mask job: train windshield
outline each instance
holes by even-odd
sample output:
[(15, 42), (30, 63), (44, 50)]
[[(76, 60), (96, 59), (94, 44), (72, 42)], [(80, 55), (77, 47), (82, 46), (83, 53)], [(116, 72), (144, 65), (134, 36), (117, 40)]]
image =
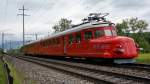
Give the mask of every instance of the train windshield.
[(104, 36), (115, 36), (116, 34), (117, 33), (113, 30), (106, 29), (104, 30), (96, 30), (94, 33), (95, 38), (98, 38)]

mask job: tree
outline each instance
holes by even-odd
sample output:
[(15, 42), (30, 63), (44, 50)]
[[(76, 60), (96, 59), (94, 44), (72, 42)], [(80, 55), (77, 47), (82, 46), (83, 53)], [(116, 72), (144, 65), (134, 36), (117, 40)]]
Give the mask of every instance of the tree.
[(138, 18), (131, 18), (129, 22), (129, 26), (131, 27), (133, 33), (135, 33), (137, 30), (138, 33), (142, 33), (144, 29), (145, 30), (146, 30), (148, 26), (148, 23), (146, 21), (142, 20), (138, 20)]
[(119, 23), (116, 24), (117, 31), (119, 35), (124, 35), (124, 33), (122, 29), (123, 28), (121, 24)]
[(123, 22), (121, 23), (117, 23), (116, 27), (117, 29), (118, 34), (121, 35), (126, 35), (127, 33), (127, 36), (130, 32), (130, 30), (128, 24), (128, 20), (123, 20)]
[(65, 31), (65, 30), (70, 29), (72, 24), (71, 25), (72, 21), (73, 20), (69, 20), (65, 18), (62, 18), (57, 24), (52, 27), (55, 31), (55, 33)]
[(135, 41), (139, 44), (139, 47), (143, 48), (143, 51), (141, 52), (147, 52), (145, 53), (150, 52), (150, 45), (147, 40), (143, 37), (139, 36), (135, 36), (133, 37)]
[(121, 22), (123, 23), (118, 23), (117, 26), (116, 26), (119, 31), (118, 30), (118, 34), (120, 32), (127, 33), (127, 34), (132, 32), (133, 33), (137, 33), (135, 32), (141, 33), (145, 30), (147, 29), (148, 25), (148, 24), (146, 21), (142, 20), (138, 20), (138, 18), (133, 18), (129, 19), (126, 19)]
[(138, 18), (131, 18), (128, 23), (130, 24), (128, 24), (131, 29), (134, 34), (136, 30), (138, 30), (137, 26), (138, 22)]
[(144, 29), (145, 30), (146, 30), (148, 26), (148, 23), (147, 22), (143, 20), (139, 20), (137, 24), (138, 32), (138, 33), (142, 33)]
[(55, 33), (60, 31), (60, 29), (59, 25), (55, 25), (52, 27), (55, 31)]
[(134, 38), (134, 39), (140, 46), (141, 47), (144, 49), (142, 52), (150, 52), (149, 48), (150, 50), (150, 40), (149, 36), (150, 34), (148, 33), (142, 32), (147, 29), (148, 25), (148, 23), (146, 21), (142, 20), (138, 20), (138, 18), (130, 18), (132, 19), (127, 19), (122, 21), (122, 23), (117, 23), (116, 27), (118, 31), (117, 31), (119, 35), (126, 35), (126, 34), (131, 37)]

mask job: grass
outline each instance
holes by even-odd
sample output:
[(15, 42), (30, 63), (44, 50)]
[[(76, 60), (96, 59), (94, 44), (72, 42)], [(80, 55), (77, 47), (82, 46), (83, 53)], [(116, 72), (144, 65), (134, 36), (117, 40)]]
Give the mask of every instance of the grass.
[(23, 79), (13, 66), (11, 63), (5, 62), (7, 63), (9, 68), (11, 72), (10, 73), (14, 80), (13, 79), (13, 84), (22, 84), (22, 81)]
[(0, 59), (0, 84), (7, 84), (7, 79), (6, 72), (4, 68), (4, 64)]
[[(12, 77), (13, 75), (13, 80), (14, 78), (13, 83), (14, 84), (22, 84), (24, 80), (26, 80), (26, 78), (24, 76), (24, 74), (16, 70), (14, 66), (13, 67), (13, 63), (12, 65), (11, 63), (6, 61), (6, 62), (8, 65), (11, 72), (10, 73)], [(32, 80), (29, 80), (27, 84), (36, 84), (36, 82)], [(1, 84), (1, 83), (0, 82), (0, 84)]]
[(138, 58), (136, 58), (136, 61), (139, 63), (143, 63), (150, 64), (150, 53), (143, 53), (145, 54), (140, 54)]

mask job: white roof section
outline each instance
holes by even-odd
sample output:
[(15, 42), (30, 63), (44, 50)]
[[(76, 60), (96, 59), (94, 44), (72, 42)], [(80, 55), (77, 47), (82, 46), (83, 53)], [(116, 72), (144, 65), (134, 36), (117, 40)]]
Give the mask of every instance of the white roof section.
[[(43, 39), (45, 40), (46, 39), (53, 38), (64, 35), (69, 34), (75, 32), (82, 31), (80, 30), (92, 28), (99, 27), (109, 26), (110, 23), (108, 22), (97, 22), (93, 21), (95, 22), (86, 23), (76, 27), (74, 27), (70, 29), (66, 30), (62, 32), (57, 33)], [(41, 41), (43, 40), (39, 40), (32, 42), (27, 44), (27, 45), (30, 44), (40, 41)]]

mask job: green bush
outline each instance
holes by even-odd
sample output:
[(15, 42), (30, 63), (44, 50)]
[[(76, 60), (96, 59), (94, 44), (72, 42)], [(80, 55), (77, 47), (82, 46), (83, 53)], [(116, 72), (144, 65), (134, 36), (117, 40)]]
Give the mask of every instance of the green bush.
[(135, 41), (139, 44), (139, 47), (143, 48), (143, 51), (140, 52), (146, 53), (150, 52), (150, 45), (148, 41), (143, 37), (138, 35), (134, 35), (133, 37)]

